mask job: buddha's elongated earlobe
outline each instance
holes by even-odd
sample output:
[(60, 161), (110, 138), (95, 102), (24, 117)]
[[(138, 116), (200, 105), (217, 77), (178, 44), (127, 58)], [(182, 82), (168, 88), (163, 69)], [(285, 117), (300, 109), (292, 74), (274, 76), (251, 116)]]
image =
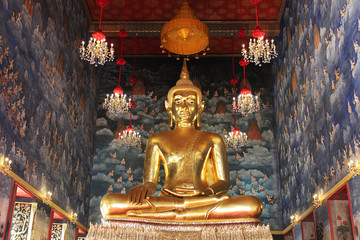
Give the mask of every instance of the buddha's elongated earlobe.
[(171, 128), (173, 125), (173, 117), (171, 111), (169, 114), (169, 127)]
[(171, 106), (169, 102), (167, 101), (165, 101), (165, 108), (169, 115), (169, 127), (171, 128), (173, 125), (173, 117), (171, 109), (170, 105)]
[(200, 114), (197, 114), (196, 121), (196, 127), (199, 128), (201, 127), (201, 123)]
[(200, 104), (198, 112), (196, 115), (196, 127), (199, 128), (201, 127), (201, 117), (200, 119), (201, 114), (203, 111), (205, 106), (205, 102), (203, 101), (201, 101)]

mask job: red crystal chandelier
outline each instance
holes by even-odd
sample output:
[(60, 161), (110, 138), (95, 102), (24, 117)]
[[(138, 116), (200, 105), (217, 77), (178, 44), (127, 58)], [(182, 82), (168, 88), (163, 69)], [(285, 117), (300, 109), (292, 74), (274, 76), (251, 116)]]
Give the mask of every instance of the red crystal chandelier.
[[(231, 147), (236, 150), (237, 149), (243, 146), (244, 146), (247, 141), (247, 134), (242, 132), (238, 130), (237, 125), (236, 108), (233, 107), (234, 110), (235, 126), (233, 130), (227, 134), (225, 134), (225, 144), (229, 147)], [(233, 40), (233, 36), (232, 39), (232, 66), (233, 76), (230, 82), (233, 86), (234, 100), (235, 102), (236, 96), (236, 90), (235, 86), (238, 82), (237, 78), (235, 77), (234, 62), (234, 56), (233, 51), (234, 53)]]
[(242, 46), (242, 54), (245, 60), (246, 61), (254, 63), (257, 65), (261, 66), (262, 63), (269, 63), (271, 59), (277, 57), (277, 53), (275, 44), (273, 39), (271, 39), (270, 43), (268, 39), (264, 39), (265, 35), (265, 32), (259, 27), (258, 20), (258, 13), (257, 4), (262, 0), (251, 0), (251, 2), (255, 5), (256, 11), (256, 17), (257, 25), (252, 34), (254, 38), (255, 39), (250, 39), (249, 44), (249, 48), (247, 51), (244, 43)]
[(135, 77), (136, 54), (137, 45), (137, 35), (136, 38), (135, 43), (134, 60), (132, 76), (129, 81), (132, 83), (132, 91), (131, 98), (129, 102), (130, 108), (130, 122), (128, 127), (120, 134), (120, 138), (119, 138), (123, 145), (131, 147), (135, 147), (135, 146), (139, 148), (141, 147), (141, 135), (137, 132), (136, 132), (132, 126), (132, 110), (136, 105), (134, 101), (133, 102), (134, 84), (138, 81)]
[(95, 68), (98, 64), (103, 66), (105, 63), (114, 59), (114, 50), (112, 42), (109, 49), (106, 41), (106, 37), (101, 30), (102, 17), (103, 11), (103, 7), (104, 7), (110, 4), (110, 0), (96, 0), (96, 4), (100, 6), (101, 8), (99, 27), (98, 31), (92, 34), (92, 36), (89, 41), (87, 47), (85, 47), (85, 43), (83, 40), (81, 46), (79, 50), (80, 52), (80, 58), (83, 60), (89, 61), (90, 63), (95, 65)]
[(126, 64), (125, 60), (122, 56), (123, 50), (123, 46), (124, 38), (128, 36), (128, 35), (125, 29), (122, 29), (118, 34), (121, 38), (121, 52), (120, 56), (116, 61), (116, 63), (120, 66), (119, 73), (118, 84), (113, 91), (113, 94), (109, 95), (108, 93), (103, 104), (103, 108), (107, 109), (110, 113), (116, 114), (120, 114), (129, 110), (130, 104), (131, 106), (130, 101), (127, 100), (126, 95), (127, 94), (124, 94), (123, 90), (120, 85), (121, 75), (121, 70), (122, 66)]
[(260, 109), (260, 104), (258, 96), (254, 96), (251, 91), (247, 88), (246, 83), (246, 66), (250, 63), (242, 59), (239, 61), (239, 65), (243, 67), (244, 77), (244, 85), (237, 99), (233, 98), (233, 106), (232, 104), (233, 109), (240, 113), (244, 116), (248, 115), (249, 113), (258, 112)]

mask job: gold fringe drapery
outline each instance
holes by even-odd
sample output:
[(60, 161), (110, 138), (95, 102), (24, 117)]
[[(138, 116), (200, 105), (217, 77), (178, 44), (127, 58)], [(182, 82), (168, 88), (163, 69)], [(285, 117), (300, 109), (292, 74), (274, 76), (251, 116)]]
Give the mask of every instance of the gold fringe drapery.
[(170, 52), (181, 55), (190, 55), (198, 53), (204, 50), (208, 46), (209, 42), (209, 31), (208, 27), (195, 16), (193, 11), (189, 5), (188, 2), (184, 1), (177, 14), (172, 20), (166, 23), (163, 27), (161, 31), (161, 45)]
[(90, 224), (90, 228), (86, 240), (121, 240), (125, 239), (130, 240), (168, 240), (172, 239), (183, 240), (197, 239), (206, 240), (251, 240), (249, 239), (266, 240), (273, 239), (271, 233), (269, 225), (265, 226), (256, 225), (253, 223), (248, 223), (214, 222), (210, 223), (190, 222), (185, 223), (169, 222), (156, 222), (137, 220), (128, 221), (124, 220), (112, 221), (103, 221), (102, 225), (96, 225)]

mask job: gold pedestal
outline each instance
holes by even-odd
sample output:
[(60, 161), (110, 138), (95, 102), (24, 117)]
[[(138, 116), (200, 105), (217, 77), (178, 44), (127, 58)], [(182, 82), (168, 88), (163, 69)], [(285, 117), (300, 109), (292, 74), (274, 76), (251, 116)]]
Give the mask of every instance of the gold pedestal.
[(93, 240), (146, 240), (201, 240), (248, 240), (252, 239), (261, 240), (266, 240), (273, 239), (271, 233), (269, 225), (265, 226), (260, 226), (258, 222), (250, 219), (248, 220), (227, 220), (211, 221), (207, 220), (201, 221), (162, 221), (141, 219), (123, 218), (124, 219), (108, 220), (102, 220), (102, 224), (101, 226), (91, 224), (86, 240)]

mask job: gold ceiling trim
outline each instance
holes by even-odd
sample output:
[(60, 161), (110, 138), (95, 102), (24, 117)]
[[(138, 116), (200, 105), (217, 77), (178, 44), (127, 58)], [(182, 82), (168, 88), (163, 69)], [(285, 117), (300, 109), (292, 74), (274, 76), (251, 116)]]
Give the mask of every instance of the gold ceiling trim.
[[(125, 27), (126, 30), (130, 37), (138, 34), (138, 37), (156, 37), (160, 36), (161, 30), (164, 25), (167, 21), (127, 21)], [(209, 27), (209, 33), (210, 37), (217, 36), (230, 36), (236, 34), (241, 27), (241, 21), (201, 21)], [(118, 21), (102, 21), (102, 30), (104, 34), (108, 37), (118, 37), (118, 33), (123, 27), (122, 22)], [(259, 24), (261, 24), (262, 28), (265, 32), (267, 37), (275, 37), (279, 36), (280, 32), (280, 23), (277, 21), (260, 21)], [(251, 37), (251, 32), (257, 26), (256, 21), (244, 21), (243, 24), (244, 28), (248, 31), (248, 37)], [(99, 22), (95, 20), (90, 26), (89, 30), (91, 34), (92, 33), (97, 31)]]

